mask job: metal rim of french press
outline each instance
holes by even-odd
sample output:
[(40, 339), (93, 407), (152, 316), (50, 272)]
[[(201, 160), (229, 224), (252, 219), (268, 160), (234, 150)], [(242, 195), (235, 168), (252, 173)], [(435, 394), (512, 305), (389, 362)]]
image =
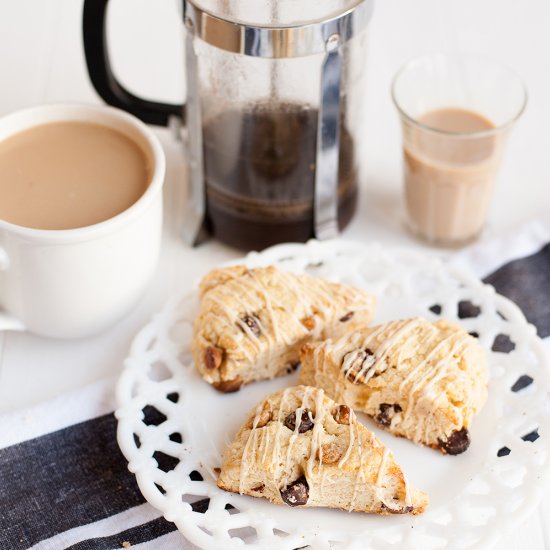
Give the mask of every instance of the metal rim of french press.
[(184, 1), (184, 18), (187, 25), (192, 24), (194, 35), (209, 44), (227, 51), (254, 57), (275, 58), (290, 58), (325, 53), (327, 41), (332, 35), (339, 35), (340, 44), (347, 42), (366, 27), (372, 15), (375, 0), (361, 0), (354, 6), (335, 16), (306, 24), (283, 26), (268, 26), (254, 25), (228, 20), (202, 9), (189, 0)]

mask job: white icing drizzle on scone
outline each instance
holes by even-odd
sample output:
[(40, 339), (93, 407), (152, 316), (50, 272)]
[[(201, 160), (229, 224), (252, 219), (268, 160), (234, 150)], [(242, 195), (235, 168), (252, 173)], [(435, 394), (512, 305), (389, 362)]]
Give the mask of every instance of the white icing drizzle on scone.
[[(487, 375), (483, 351), (473, 336), (457, 326), (444, 321), (431, 323), (421, 318), (415, 318), (395, 321), (369, 329), (365, 328), (355, 330), (334, 341), (330, 340), (306, 348), (305, 355), (307, 366), (301, 373), (301, 382), (323, 387), (331, 398), (359, 409), (372, 416), (386, 428), (407, 431), (397, 433), (415, 441), (443, 449), (450, 435), (468, 427), (469, 421), (485, 401)], [(445, 429), (437, 432), (441, 416), (450, 415)], [(438, 403), (442, 403), (438, 418), (430, 416), (438, 410)], [(469, 437), (466, 431), (460, 436), (466, 440), (466, 449)], [(459, 448), (444, 451), (454, 454), (461, 452)]]
[[(313, 470), (318, 452), (321, 451), (321, 437), (324, 432), (323, 429), (323, 417), (322, 419), (324, 391), (321, 389), (317, 389), (315, 402), (316, 412), (314, 420), (314, 425), (312, 431), (310, 452), (307, 464), (307, 473), (309, 476), (313, 476)], [(318, 462), (320, 471), (323, 467), (322, 459)], [(305, 392), (308, 396), (312, 389), (308, 387)]]
[[(314, 476), (316, 467), (321, 478), (321, 494), (325, 472), (322, 450), (322, 438), (325, 433), (323, 428), (324, 412), (323, 402), (324, 398), (324, 390), (305, 386), (300, 404), (294, 411), (295, 417), (295, 428), (289, 440), (284, 462), (280, 460), (281, 448), (281, 436), (287, 428), (284, 423), (286, 417), (293, 413), (286, 412), (285, 402), (292, 388), (284, 390), (276, 421), (277, 426), (270, 465), (284, 463), (280, 470), (275, 470), (275, 477), (283, 480), (280, 489), (286, 489), (290, 481), (285, 474), (291, 470), (293, 445), (301, 434), (299, 430), (303, 411), (310, 410), (311, 403), (311, 393), (315, 391), (315, 415), (311, 417), (313, 425), (310, 441), (309, 453), (306, 464), (306, 473), (308, 477)], [(258, 438), (261, 433), (260, 452), (263, 446), (262, 463), (265, 464), (266, 452), (269, 445), (269, 432), (258, 427), (264, 409), (265, 403), (260, 403), (256, 409), (252, 424), (243, 452), (240, 469), (239, 484), (239, 493), (244, 494), (249, 466), (248, 458), (249, 450), (256, 447)], [(350, 511), (354, 508), (357, 495), (361, 482), (365, 481), (363, 465), (368, 456), (364, 452), (363, 446), (357, 427), (357, 418), (351, 409), (349, 415), (349, 439), (347, 447), (337, 464), (338, 469), (343, 469), (355, 446), (359, 455), (359, 467), (356, 473), (353, 496), (349, 506)], [(379, 499), (383, 501), (381, 493), (385, 476), (388, 457), (392, 455), (388, 448), (384, 448), (375, 481), (376, 493)], [(372, 433), (370, 443), (373, 449), (380, 447)], [(410, 505), (410, 498), (406, 489), (406, 504)]]
[[(341, 339), (336, 345), (332, 346), (332, 353), (336, 355), (352, 343), (358, 347), (345, 355), (341, 365), (342, 374), (348, 379), (352, 378), (353, 383), (367, 384), (377, 374), (382, 372), (390, 366), (384, 362), (396, 346), (400, 346), (403, 340), (408, 337), (423, 320), (419, 317), (406, 320), (393, 322), (379, 327), (360, 340), (361, 332), (356, 331)], [(469, 344), (470, 337), (467, 333), (458, 331), (443, 339), (438, 339), (438, 331), (433, 327), (430, 337), (434, 344), (421, 362), (405, 377), (400, 386), (400, 394), (404, 395), (407, 387), (407, 407), (402, 416), (405, 420), (411, 415), (418, 400), (415, 400), (415, 395), (432, 387), (449, 373), (451, 362), (446, 357), (436, 362), (427, 372), (423, 371), (432, 358), (445, 346), (452, 343), (449, 355), (453, 356), (458, 353)], [(315, 351), (315, 359), (317, 363), (316, 376), (318, 380), (319, 355), (324, 351), (320, 348)], [(385, 331), (390, 331), (383, 341), (377, 345), (377, 338)], [(400, 369), (401, 352), (399, 352), (394, 367)], [(371, 349), (373, 354), (368, 356), (364, 349)], [(324, 347), (330, 349), (332, 342), (326, 342)], [(359, 361), (359, 369), (352, 368)], [(417, 375), (422, 371), (422, 376)]]
[(217, 485), (223, 489), (253, 496), (261, 496), (273, 502), (290, 506), (328, 506), (356, 511), (382, 513), (421, 513), (427, 504), (427, 496), (415, 489), (410, 497), (400, 467), (395, 463), (392, 453), (379, 442), (373, 433), (359, 423), (352, 410), (328, 398), (322, 389), (309, 386), (298, 386), (277, 392), (260, 403), (249, 417), (226, 452)]
[[(240, 369), (247, 370), (241, 382), (247, 383), (258, 372), (258, 379), (269, 378), (283, 373), (297, 364), (300, 342), (322, 338), (325, 330), (339, 322), (341, 317), (350, 314), (363, 323), (370, 320), (374, 306), (374, 300), (370, 295), (362, 291), (305, 275), (297, 275), (270, 267), (249, 269), (236, 267), (214, 272), (206, 279), (202, 288), (200, 321), (195, 326), (194, 358), (207, 382), (214, 383), (218, 380), (231, 380), (242, 375)], [(212, 359), (212, 346), (217, 357), (215, 363)]]

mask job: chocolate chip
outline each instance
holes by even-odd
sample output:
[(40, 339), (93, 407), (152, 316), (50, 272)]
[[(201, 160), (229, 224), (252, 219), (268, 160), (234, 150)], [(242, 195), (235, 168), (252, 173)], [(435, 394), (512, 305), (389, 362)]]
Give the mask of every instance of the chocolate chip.
[(280, 490), (281, 497), (286, 504), (292, 507), (306, 505), (309, 497), (309, 487), (307, 481), (304, 476), (302, 476), (284, 490)]
[(250, 489), (252, 491), (261, 493), (263, 492), (265, 488), (265, 484), (262, 483), (257, 486)]
[(213, 470), (215, 474), (219, 476), (221, 473), (221, 468), (217, 467), (216, 466)]
[(438, 438), (438, 442), (441, 449), (445, 451), (448, 454), (453, 455), (457, 455), (462, 453), (467, 450), (470, 444), (470, 439), (468, 430), (465, 427), (460, 430), (454, 430), (445, 442)]
[(355, 312), (351, 311), (349, 312), (339, 319), (340, 322), (346, 322), (350, 320), (354, 315), (354, 313)]
[(246, 314), (240, 319), (251, 331), (256, 337), (260, 336), (262, 332), (257, 318), (254, 315)]
[(204, 360), (206, 368), (210, 370), (218, 369), (221, 365), (223, 361), (224, 354), (224, 350), (214, 346), (210, 346), (205, 349), (204, 355)]
[(414, 506), (407, 506), (403, 508), (393, 509), (387, 506), (383, 503), (381, 503), (381, 509), (391, 514), (407, 514), (412, 512), (414, 508), (412, 507)]
[(230, 380), (221, 380), (213, 383), (214, 388), (221, 392), (226, 393), (230, 393), (238, 391), (241, 387), (243, 383), (241, 378), (237, 377), (237, 378)]
[[(298, 430), (299, 433), (304, 433), (312, 429), (314, 425), (314, 423), (311, 418), (309, 409), (302, 409), (300, 424)], [(295, 431), (296, 425), (296, 412), (291, 412), (286, 418), (284, 423), (286, 427), (292, 431)]]
[(397, 404), (390, 404), (384, 403), (379, 405), (379, 414), (374, 419), (381, 425), (385, 427), (390, 427), (392, 418), (395, 414), (402, 411), (401, 405)]
[(333, 413), (333, 417), (338, 424), (349, 425), (351, 417), (351, 410), (348, 406), (344, 405), (339, 405)]
[(296, 371), (301, 365), (300, 361), (295, 361), (287, 363), (287, 367), (286, 370), (287, 374), (289, 374)]

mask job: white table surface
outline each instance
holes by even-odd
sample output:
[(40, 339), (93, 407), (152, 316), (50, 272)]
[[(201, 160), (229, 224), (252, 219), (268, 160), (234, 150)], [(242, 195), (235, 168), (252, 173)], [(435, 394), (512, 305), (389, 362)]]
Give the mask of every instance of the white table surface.
[[(485, 238), (500, 234), (538, 216), (550, 213), (550, 1), (482, 0), (378, 0), (370, 31), (368, 58), (369, 79), (364, 139), (368, 165), (362, 186), (359, 213), (344, 234), (344, 238), (422, 249), (429, 254), (446, 254), (420, 245), (402, 230), (403, 216), (399, 125), (388, 94), (391, 78), (400, 65), (411, 57), (437, 51), (479, 52), (507, 62), (523, 76), (529, 91), (529, 107), (513, 133), (499, 180)], [(113, 328), (92, 338), (75, 341), (54, 341), (23, 333), (0, 333), (0, 413), (27, 406), (118, 372), (134, 334), (173, 292), (190, 284), (217, 263), (240, 256), (239, 252), (212, 241), (197, 249), (189, 249), (179, 238), (178, 233), (185, 182), (183, 158), (167, 130), (157, 129), (167, 156), (165, 231), (161, 260), (155, 278), (136, 308)], [(81, 42), (81, 0), (0, 0), (0, 116), (34, 104), (57, 102), (101, 103), (87, 79)], [(123, 83), (141, 96), (180, 103), (184, 96), (182, 29), (175, 0), (115, 0), (110, 10), (109, 32), (114, 68)], [(497, 547), (501, 550), (550, 550), (550, 498), (546, 500), (535, 514)]]

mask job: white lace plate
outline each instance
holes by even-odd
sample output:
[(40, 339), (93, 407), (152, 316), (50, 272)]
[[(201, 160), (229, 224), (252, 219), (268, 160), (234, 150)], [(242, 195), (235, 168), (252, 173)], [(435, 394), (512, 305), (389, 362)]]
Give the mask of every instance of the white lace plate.
[(410, 252), (390, 252), (380, 247), (340, 241), (320, 243), (313, 241), (305, 245), (282, 245), (248, 256), (239, 263), (255, 266), (274, 264), (297, 273), (308, 273), (373, 291), (379, 300), (376, 323), (420, 314), (434, 320), (441, 316), (459, 323), (469, 332), (475, 332), (488, 353), (490, 368), (489, 401), (472, 425), (470, 450), (460, 456), (447, 456), (391, 436), (361, 414), (359, 418), (389, 446), (412, 484), (428, 492), (432, 503), (422, 516), (378, 516), (324, 509), (279, 507), (264, 500), (224, 492), (216, 487), (214, 470), (220, 466), (222, 453), (251, 409), (267, 394), (295, 383), (297, 374), (248, 386), (233, 394), (220, 394), (203, 381), (193, 367), (190, 352), (192, 322), (197, 310), (197, 294), (193, 289), (169, 302), (137, 335), (118, 385), (118, 441), (145, 498), (174, 523), (186, 538), (201, 548), (215, 550), (239, 548), (289, 550), (308, 545), (316, 549), (404, 549), (411, 550), (491, 548), (500, 536), (534, 512), (550, 475), (549, 363), (542, 342), (514, 304), (468, 274)]

